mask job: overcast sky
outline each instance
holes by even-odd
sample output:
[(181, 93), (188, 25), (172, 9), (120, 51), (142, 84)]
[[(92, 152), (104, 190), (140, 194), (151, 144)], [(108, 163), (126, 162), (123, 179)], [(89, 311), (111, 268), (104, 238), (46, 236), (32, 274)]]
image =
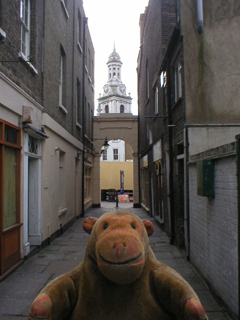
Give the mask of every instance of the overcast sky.
[(122, 82), (127, 86), (127, 93), (130, 92), (133, 99), (132, 104), (132, 113), (137, 115), (137, 76), (136, 72), (137, 62), (137, 58), (140, 44), (139, 25), (139, 18), (141, 13), (144, 13), (145, 8), (148, 4), (148, 0), (84, 0), (83, 3), (93, 43), (95, 50), (95, 110), (97, 107), (97, 98), (99, 97), (99, 93), (103, 94), (103, 86), (107, 83), (108, 77), (107, 61), (109, 56), (113, 51), (114, 41), (116, 49), (121, 58), (122, 64)]

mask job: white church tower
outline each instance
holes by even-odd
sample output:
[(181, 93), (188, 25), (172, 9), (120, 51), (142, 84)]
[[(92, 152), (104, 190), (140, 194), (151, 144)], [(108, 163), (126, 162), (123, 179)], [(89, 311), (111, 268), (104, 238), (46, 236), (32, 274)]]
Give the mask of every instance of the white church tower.
[(107, 63), (108, 69), (108, 79), (107, 84), (104, 85), (103, 90), (103, 95), (100, 94), (98, 100), (98, 114), (103, 113), (131, 113), (132, 97), (131, 99), (130, 93), (126, 94), (126, 87), (123, 83), (121, 79), (121, 73), (122, 63), (119, 55), (116, 51), (114, 43), (114, 48), (112, 53), (110, 55)]

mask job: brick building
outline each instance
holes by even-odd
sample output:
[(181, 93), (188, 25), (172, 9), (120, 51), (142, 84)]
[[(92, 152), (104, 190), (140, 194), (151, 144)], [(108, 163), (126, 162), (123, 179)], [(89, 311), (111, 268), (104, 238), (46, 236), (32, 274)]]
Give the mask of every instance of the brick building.
[[(141, 46), (139, 54), (138, 65), (139, 113), (140, 132), (146, 132), (148, 139), (144, 142), (139, 138), (140, 151), (141, 181), (140, 186), (142, 203), (162, 225), (169, 235), (172, 241), (186, 249), (187, 256), (232, 316), (237, 319), (239, 315), (239, 190), (240, 163), (239, 147), (240, 115), (238, 106), (239, 102), (239, 89), (240, 80), (238, 70), (239, 51), (237, 47), (237, 39), (239, 38), (240, 6), (238, 1), (232, 0), (226, 5), (225, 1), (166, 1), (159, 2), (150, 0), (147, 11), (140, 19)], [(165, 24), (160, 27), (163, 12), (160, 7), (165, 8)], [(165, 31), (168, 38), (158, 36)], [(148, 29), (148, 20), (152, 26), (151, 30)]]
[(48, 243), (74, 221), (91, 203), (91, 171), (93, 154), (92, 149), (92, 122), (94, 106), (94, 50), (81, 0), (69, 1), (62, 0), (52, 1), (17, 0), (13, 1), (2, 0), (0, 4), (0, 173), (0, 228), (1, 232), (0, 261), (0, 277), (3, 277), (18, 265), (23, 257), (29, 255), (33, 247)]
[[(182, 196), (176, 186), (180, 183), (174, 173), (177, 163), (173, 163), (173, 152), (177, 152), (178, 147), (182, 142), (182, 128), (183, 124), (182, 107), (182, 96), (179, 95), (175, 100), (175, 93), (173, 89), (166, 86), (166, 68), (172, 68), (175, 60), (176, 56), (180, 59), (181, 47), (181, 42), (178, 29), (175, 33), (173, 41), (179, 41), (179, 48), (173, 52), (173, 49), (168, 47), (174, 28), (177, 24), (177, 8), (176, 1), (150, 1), (145, 13), (140, 18), (140, 39), (141, 43), (138, 60), (138, 87), (139, 121), (139, 140), (140, 174), (141, 204), (159, 221), (171, 238), (173, 243), (175, 235), (180, 238), (176, 241), (182, 246), (182, 239), (179, 232), (174, 228), (179, 228), (183, 224), (182, 211), (179, 213), (173, 209), (182, 207)], [(177, 128), (172, 127), (173, 120), (176, 116), (182, 119)], [(180, 199), (181, 206), (178, 205), (178, 194)], [(142, 132), (146, 138), (142, 140)], [(174, 76), (174, 72), (171, 72), (171, 76)], [(170, 104), (172, 108), (166, 108)]]

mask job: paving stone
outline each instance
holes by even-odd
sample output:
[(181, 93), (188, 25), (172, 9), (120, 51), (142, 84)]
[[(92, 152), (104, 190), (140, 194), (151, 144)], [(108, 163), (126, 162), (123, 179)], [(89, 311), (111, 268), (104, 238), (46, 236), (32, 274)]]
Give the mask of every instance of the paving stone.
[(189, 282), (190, 279), (195, 277), (195, 274), (193, 270), (189, 267), (175, 267), (174, 270), (178, 272), (183, 278)]
[[(63, 235), (56, 239), (48, 246), (43, 249), (34, 256), (28, 259), (12, 274), (0, 283), (0, 320), (22, 319), (26, 319), (32, 302), (38, 293), (45, 285), (58, 276), (73, 269), (83, 260), (86, 246), (89, 236), (82, 228), (82, 224), (85, 218), (89, 216), (99, 217), (105, 212), (114, 210), (116, 204), (112, 203), (108, 203), (101, 208), (88, 210), (84, 217), (77, 220)], [(170, 244), (169, 239), (165, 233), (156, 223), (152, 217), (149, 217), (143, 209), (131, 208), (132, 204), (124, 204), (123, 208), (135, 213), (142, 219), (147, 219), (153, 222), (155, 230), (153, 236), (149, 238), (150, 243), (156, 257), (160, 261), (173, 268), (185, 278), (196, 291), (208, 313), (209, 320), (232, 320), (216, 302), (207, 286), (190, 263), (184, 257), (184, 252)]]
[(67, 272), (73, 269), (79, 264), (78, 261), (74, 261), (70, 260), (68, 261), (55, 261), (51, 262), (47, 268), (46, 268), (45, 272), (50, 273), (56, 273), (56, 270), (58, 274), (62, 274)]
[(217, 312), (222, 310), (215, 300), (209, 290), (204, 290), (206, 291), (196, 291), (207, 313), (208, 312)]
[(29, 310), (32, 302), (32, 300), (28, 299), (10, 298), (0, 298), (0, 315), (2, 314), (6, 315), (9, 314), (14, 315), (21, 316), (27, 307), (29, 306)]

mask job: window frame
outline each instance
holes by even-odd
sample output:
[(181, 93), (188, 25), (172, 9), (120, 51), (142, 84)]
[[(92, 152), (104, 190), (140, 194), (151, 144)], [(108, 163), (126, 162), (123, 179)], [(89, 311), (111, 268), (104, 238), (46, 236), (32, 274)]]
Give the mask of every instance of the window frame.
[(83, 53), (82, 44), (82, 18), (80, 10), (78, 9), (77, 27), (77, 44), (79, 49), (81, 53)]
[(66, 101), (66, 55), (64, 50), (62, 46), (60, 44), (60, 56), (59, 75), (59, 108), (66, 114), (68, 114), (68, 112), (64, 105), (64, 104)]
[(77, 76), (76, 93), (76, 124), (80, 127), (82, 127), (82, 121), (81, 104), (81, 83), (78, 77)]
[(156, 116), (159, 112), (159, 92), (157, 84), (155, 87), (155, 93), (154, 97), (155, 101), (155, 114)]
[(179, 60), (180, 59), (178, 59), (174, 67), (174, 92), (175, 104), (181, 97), (182, 99), (182, 73), (181, 75), (182, 66)]
[[(27, 60), (29, 60), (30, 54), (30, 40), (31, 26), (30, 22), (31, 18), (31, 0), (20, 0), (20, 12), (21, 30), (20, 47), (20, 51), (23, 57)], [(27, 3), (27, 22), (26, 19), (26, 1)], [(25, 48), (25, 50), (23, 50), (23, 45)]]
[(107, 149), (103, 149), (102, 155), (102, 159), (103, 161), (107, 161), (108, 159), (107, 160), (108, 156), (107, 158), (108, 154)]
[[(119, 155), (118, 148), (114, 148), (113, 151), (113, 161), (119, 161)], [(115, 156), (117, 156), (117, 159), (115, 159)], [(115, 152), (116, 151), (118, 152)]]

